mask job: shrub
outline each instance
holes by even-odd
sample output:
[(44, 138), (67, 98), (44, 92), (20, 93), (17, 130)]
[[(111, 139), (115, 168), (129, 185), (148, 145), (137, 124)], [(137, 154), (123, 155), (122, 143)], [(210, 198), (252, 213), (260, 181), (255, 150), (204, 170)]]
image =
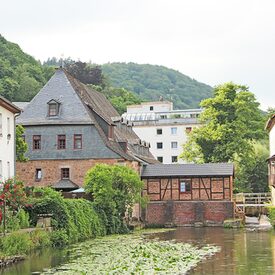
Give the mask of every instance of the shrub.
[(33, 245), (31, 241), (30, 237), (28, 233), (22, 233), (14, 232), (7, 236), (2, 238), (1, 241), (1, 249), (4, 254), (9, 255), (20, 255), (25, 254), (30, 250), (32, 249)]
[(87, 172), (85, 179), (85, 189), (90, 193), (91, 193), (94, 199), (94, 204), (97, 210), (101, 210), (101, 213), (105, 213), (107, 221), (106, 225), (108, 234), (125, 232), (126, 228), (123, 222), (127, 209), (131, 209), (136, 202), (141, 202), (141, 192), (143, 187), (143, 183), (140, 179), (139, 175), (131, 168), (116, 165), (112, 166), (104, 164), (98, 164)]
[(69, 238), (66, 232), (66, 230), (55, 230), (57, 231), (53, 231), (50, 235), (50, 239), (53, 247), (62, 247), (66, 246), (69, 242)]
[(21, 208), (18, 212), (17, 215), (16, 215), (19, 221), (20, 228), (28, 228), (30, 226), (29, 219), (29, 214)]
[(271, 223), (275, 228), (275, 207), (273, 206), (269, 206), (267, 207), (268, 213), (268, 215)]
[(52, 245), (51, 244), (50, 234), (47, 232), (43, 230), (38, 229), (36, 230), (31, 232), (30, 235), (31, 240), (33, 244), (34, 248), (40, 248), (44, 247)]

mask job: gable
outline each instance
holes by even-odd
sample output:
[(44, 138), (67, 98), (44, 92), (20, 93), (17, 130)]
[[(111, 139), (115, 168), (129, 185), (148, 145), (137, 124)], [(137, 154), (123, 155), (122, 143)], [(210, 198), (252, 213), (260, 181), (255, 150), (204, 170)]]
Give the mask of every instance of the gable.
[[(49, 124), (93, 124), (94, 122), (89, 114), (87, 109), (81, 100), (78, 95), (74, 90), (70, 82), (65, 74), (62, 69), (59, 69), (48, 82), (32, 100), (28, 105), (20, 116), (17, 121), (19, 124), (26, 125)], [(59, 103), (60, 109), (58, 116), (52, 118), (48, 116), (48, 111), (49, 103), (55, 103), (53, 102)]]

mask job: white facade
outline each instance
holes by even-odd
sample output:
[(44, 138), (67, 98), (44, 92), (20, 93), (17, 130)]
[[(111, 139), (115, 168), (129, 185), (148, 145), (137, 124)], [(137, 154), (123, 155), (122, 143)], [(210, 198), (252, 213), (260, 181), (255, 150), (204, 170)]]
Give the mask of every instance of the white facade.
[(0, 97), (0, 182), (4, 181), (8, 179), (14, 177), (15, 173), (15, 113), (19, 113), (19, 109), (18, 109), (13, 105), (6, 100)]
[(196, 127), (199, 127), (198, 117), (201, 112), (201, 109), (178, 110), (172, 110), (172, 102), (163, 102), (149, 102), (138, 105), (128, 106), (127, 109), (127, 113), (123, 114), (122, 117), (127, 120), (133, 122), (134, 126), (133, 129), (140, 138), (150, 143), (150, 150), (154, 157), (164, 164), (176, 163), (183, 163), (185, 162), (177, 157), (183, 152), (182, 145), (187, 142), (188, 133)]

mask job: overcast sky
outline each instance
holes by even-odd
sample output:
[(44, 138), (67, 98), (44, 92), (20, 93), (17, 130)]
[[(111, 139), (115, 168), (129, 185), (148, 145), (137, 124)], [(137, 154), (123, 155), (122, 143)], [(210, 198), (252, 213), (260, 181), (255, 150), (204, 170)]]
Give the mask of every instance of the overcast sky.
[(195, 79), (213, 86), (230, 80), (240, 84), (248, 85), (261, 104), (262, 108), (275, 107), (275, 0), (117, 0), (46, 0), (42, 1), (34, 0), (0, 0), (0, 32), (6, 39), (19, 44), (24, 51), (43, 61), (49, 57), (62, 55), (83, 61), (90, 61), (101, 64), (108, 62), (133, 62), (163, 65), (177, 70)]

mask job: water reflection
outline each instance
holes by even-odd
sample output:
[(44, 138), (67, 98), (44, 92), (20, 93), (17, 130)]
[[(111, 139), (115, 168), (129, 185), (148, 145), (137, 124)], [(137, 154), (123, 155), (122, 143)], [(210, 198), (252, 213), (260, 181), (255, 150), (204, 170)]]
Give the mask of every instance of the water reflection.
[(263, 275), (275, 274), (275, 236), (274, 232), (246, 232), (242, 230), (237, 230), (218, 228), (179, 228), (175, 231), (173, 231), (155, 235), (161, 239), (174, 239), (178, 241), (189, 242), (201, 246), (207, 244), (213, 244), (221, 247), (221, 251), (214, 256), (201, 263), (198, 267), (188, 274), (215, 274), (230, 275), (234, 274)]

